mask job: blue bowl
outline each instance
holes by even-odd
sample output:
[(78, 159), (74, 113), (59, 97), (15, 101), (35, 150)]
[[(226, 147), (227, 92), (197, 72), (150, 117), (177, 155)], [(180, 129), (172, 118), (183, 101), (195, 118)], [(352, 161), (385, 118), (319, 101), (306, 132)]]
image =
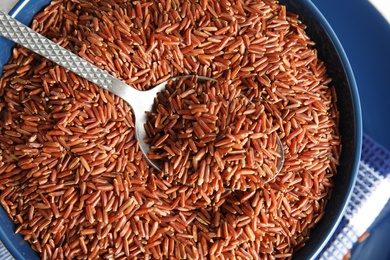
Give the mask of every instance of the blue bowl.
[[(337, 37), (324, 17), (310, 0), (280, 0), (280, 3), (286, 5), (288, 10), (298, 14), (303, 22), (308, 26), (307, 33), (316, 44), (319, 56), (325, 63), (328, 73), (333, 80), (338, 97), (338, 107), (340, 111), (340, 132), (342, 136), (342, 143), (343, 151), (340, 160), (341, 164), (338, 169), (339, 173), (334, 179), (335, 185), (332, 196), (327, 205), (324, 217), (313, 229), (305, 247), (294, 254), (293, 259), (315, 259), (319, 254), (331, 237), (341, 220), (352, 192), (357, 174), (361, 151), (362, 137), (362, 120), (359, 96), (354, 76), (346, 55)], [(39, 259), (38, 254), (32, 250), (28, 242), (24, 241), (22, 236), (14, 233), (15, 227), (1, 206), (0, 208), (0, 239), (16, 259)], [(49, 4), (51, 0), (20, 0), (10, 14), (25, 24), (30, 24), (35, 14)], [(0, 75), (3, 66), (9, 60), (14, 44), (6, 39), (0, 37)]]

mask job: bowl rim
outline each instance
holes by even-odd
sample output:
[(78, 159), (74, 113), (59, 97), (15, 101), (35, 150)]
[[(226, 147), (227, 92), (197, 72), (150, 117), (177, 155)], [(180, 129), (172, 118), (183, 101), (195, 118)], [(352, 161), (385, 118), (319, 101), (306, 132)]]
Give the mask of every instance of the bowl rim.
[[(15, 225), (8, 216), (3, 207), (0, 205), (0, 216), (6, 215), (7, 219), (0, 218), (0, 222), (6, 222), (6, 225), (0, 225), (0, 240), (9, 252), (15, 259), (20, 260), (27, 259), (32, 260), (39, 259), (38, 255), (31, 247), (30, 243), (24, 240), (23, 235), (15, 233)], [(12, 17), (16, 18), (25, 24), (30, 24), (33, 18), (33, 16), (45, 6), (49, 4), (51, 0), (36, 1), (24, 0), (19, 0), (11, 10), (9, 13)], [(16, 45), (7, 39), (3, 39), (12, 47)], [(28, 8), (28, 15), (20, 12), (25, 12), (24, 8)], [(0, 68), (0, 75), (2, 75), (2, 68)]]
[[(355, 185), (358, 172), (361, 155), (363, 134), (363, 124), (361, 107), (360, 96), (359, 98), (358, 88), (352, 68), (346, 53), (342, 45), (335, 32), (325, 17), (317, 7), (311, 0), (280, 0), (280, 2), (285, 2), (289, 1), (294, 2), (299, 2), (309, 10), (318, 24), (319, 24), (326, 33), (332, 43), (335, 50), (336, 51), (346, 77), (352, 101), (353, 118), (354, 126), (353, 138), (352, 142), (355, 149), (353, 155), (353, 164), (351, 168), (351, 178), (339, 208), (330, 224), (331, 228), (327, 230), (321, 243), (312, 248), (309, 255), (305, 255), (305, 259), (316, 259), (320, 254), (332, 237), (344, 216), (349, 202), (352, 196)], [(295, 259), (294, 254), (293, 255), (293, 259)]]

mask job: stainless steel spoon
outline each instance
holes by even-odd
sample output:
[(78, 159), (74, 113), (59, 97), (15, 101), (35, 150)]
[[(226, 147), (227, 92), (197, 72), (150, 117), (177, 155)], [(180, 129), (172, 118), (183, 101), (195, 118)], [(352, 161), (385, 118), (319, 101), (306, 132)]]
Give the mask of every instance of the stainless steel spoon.
[[(154, 99), (158, 93), (165, 89), (167, 82), (164, 82), (147, 91), (139, 91), (114, 77), (105, 71), (99, 68), (36, 32), (27, 26), (1, 11), (0, 12), (0, 35), (46, 58), (67, 69), (110, 92), (120, 97), (130, 104), (133, 110), (136, 123), (135, 126), (136, 137), (139, 143), (140, 148), (145, 156), (149, 149), (149, 145), (143, 141), (147, 136), (144, 128), (147, 118), (145, 111), (151, 111), (153, 105)], [(147, 160), (154, 168), (159, 169), (158, 161), (149, 160), (146, 156)]]
[[(18, 21), (4, 12), (0, 11), (0, 35), (42, 56), (67, 69), (110, 92), (120, 97), (130, 104), (134, 112), (136, 137), (139, 143), (140, 148), (148, 162), (156, 169), (160, 170), (159, 162), (149, 159), (147, 155), (151, 146), (143, 141), (147, 136), (144, 125), (147, 121), (147, 117), (145, 111), (151, 111), (156, 97), (157, 93), (163, 91), (167, 85), (168, 81), (162, 83), (157, 85), (151, 89), (146, 91), (139, 91), (114, 77), (105, 71), (99, 68), (36, 32), (27, 26)], [(279, 138), (277, 139), (280, 149), (280, 157), (278, 161), (278, 171), (275, 176), (280, 172), (284, 162), (284, 153), (282, 144)], [(208, 81), (214, 79), (198, 76), (198, 80)], [(183, 77), (192, 77), (192, 75), (182, 76)]]

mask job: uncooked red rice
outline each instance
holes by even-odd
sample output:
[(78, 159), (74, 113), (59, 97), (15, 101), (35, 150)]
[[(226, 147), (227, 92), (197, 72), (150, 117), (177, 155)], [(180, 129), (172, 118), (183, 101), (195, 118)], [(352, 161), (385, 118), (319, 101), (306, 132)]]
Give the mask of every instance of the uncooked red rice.
[(234, 190), (256, 189), (263, 186), (265, 182), (272, 180), (278, 172), (281, 156), (275, 130), (279, 128), (272, 125), (267, 118), (262, 101), (256, 100), (250, 101), (241, 90), (244, 86), (234, 86), (222, 81), (218, 82), (196, 77), (180, 77), (176, 80), (168, 82), (165, 91), (157, 95), (154, 112), (148, 113), (149, 121), (146, 128), (151, 146), (148, 156), (153, 159), (165, 161), (164, 170), (158, 176), (181, 184), (193, 186), (203, 199), (210, 203), (215, 191), (222, 193), (227, 188)]
[[(260, 142), (257, 147), (243, 144), (244, 160), (240, 152), (229, 159), (242, 161), (239, 167), (259, 155), (260, 149), (265, 154), (270, 151), (265, 144), (274, 144), (276, 133), (282, 141), (286, 157), (283, 169), (275, 179), (256, 189), (240, 190), (223, 190), (224, 185), (182, 185), (168, 177), (171, 171), (169, 162), (160, 174), (148, 165), (134, 137), (134, 121), (130, 106), (121, 99), (21, 47), (14, 48), (10, 62), (3, 67), (3, 75), (0, 79), (0, 178), (0, 203), (16, 225), (16, 229), (44, 259), (82, 258), (179, 259), (248, 259), (291, 258), (292, 254), (304, 246), (314, 225), (321, 219), (333, 185), (332, 178), (336, 173), (340, 152), (340, 141), (335, 93), (323, 63), (318, 59), (315, 45), (305, 33), (305, 25), (276, 1), (209, 0), (193, 1), (169, 0), (164, 1), (88, 0), (53, 0), (51, 4), (35, 16), (32, 28), (138, 89), (145, 89), (178, 75), (185, 74), (203, 75), (224, 81), (229, 90), (244, 94), (243, 101), (230, 100), (225, 106), (222, 122), (228, 121), (249, 128), (259, 126), (257, 138), (268, 138), (271, 142)], [(189, 140), (182, 151), (161, 133), (154, 142), (158, 144), (169, 143), (165, 152), (179, 159), (173, 164), (185, 169), (186, 165), (180, 165), (190, 151), (198, 151), (192, 157), (202, 169), (202, 175), (213, 184), (220, 173), (209, 168), (207, 156), (219, 149), (200, 145), (199, 141), (188, 138), (184, 129), (180, 136)], [(202, 138), (213, 132), (212, 115), (201, 118), (193, 127)], [(153, 131), (166, 122), (168, 132), (175, 128), (174, 117), (164, 116), (163, 108), (148, 130)], [(190, 110), (205, 115), (203, 106), (193, 106)], [(228, 141), (221, 139), (216, 147), (226, 146)], [(190, 91), (181, 93), (183, 98), (193, 97)], [(234, 110), (242, 104), (247, 114)], [(218, 167), (231, 160), (222, 157)], [(258, 112), (256, 120), (250, 117)]]

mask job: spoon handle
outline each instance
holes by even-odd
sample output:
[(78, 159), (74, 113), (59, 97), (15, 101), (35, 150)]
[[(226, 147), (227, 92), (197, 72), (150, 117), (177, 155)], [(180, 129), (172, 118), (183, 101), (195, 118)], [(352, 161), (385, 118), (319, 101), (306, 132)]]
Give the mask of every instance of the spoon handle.
[(83, 59), (33, 30), (2, 11), (0, 11), (0, 35), (46, 58), (63, 67), (88, 80), (121, 97), (130, 95), (128, 92), (140, 92), (124, 83), (103, 70)]

